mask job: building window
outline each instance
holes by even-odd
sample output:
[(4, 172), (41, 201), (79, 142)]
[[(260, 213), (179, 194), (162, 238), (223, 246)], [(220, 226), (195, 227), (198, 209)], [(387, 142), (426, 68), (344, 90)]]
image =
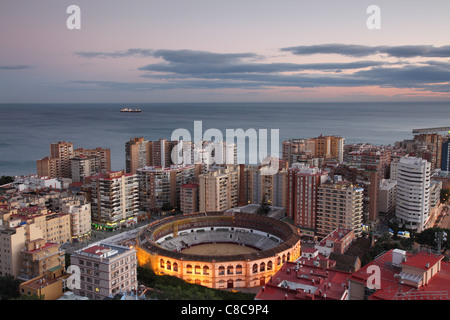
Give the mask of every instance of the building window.
[(227, 269), (227, 274), (229, 275), (233, 274), (233, 266), (228, 266)]
[(225, 273), (225, 267), (221, 266), (220, 268), (219, 266), (219, 275), (224, 275)]
[(242, 274), (242, 265), (237, 265), (236, 268), (236, 274)]
[(209, 267), (208, 266), (204, 266), (203, 269), (203, 275), (209, 275)]

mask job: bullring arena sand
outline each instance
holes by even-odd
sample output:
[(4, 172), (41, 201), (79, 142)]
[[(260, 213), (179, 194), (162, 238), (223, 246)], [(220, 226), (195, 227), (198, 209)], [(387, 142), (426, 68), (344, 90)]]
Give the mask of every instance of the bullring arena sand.
[(231, 243), (217, 243), (215, 244), (212, 243), (208, 244), (204, 244), (196, 245), (181, 251), (183, 253), (190, 254), (205, 255), (209, 256), (224, 255), (229, 255), (246, 254), (255, 252), (260, 251), (254, 248), (240, 245)]

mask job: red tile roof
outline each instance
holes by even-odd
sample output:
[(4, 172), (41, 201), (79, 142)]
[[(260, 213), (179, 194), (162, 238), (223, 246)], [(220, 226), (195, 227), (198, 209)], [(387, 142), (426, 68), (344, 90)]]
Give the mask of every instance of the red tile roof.
[(351, 274), (346, 272), (331, 269), (325, 270), (321, 268), (309, 265), (301, 265), (297, 270), (297, 263), (293, 262), (287, 262), (264, 286), (264, 288), (256, 295), (255, 299), (268, 300), (336, 300), (347, 299), (348, 290), (347, 279)]

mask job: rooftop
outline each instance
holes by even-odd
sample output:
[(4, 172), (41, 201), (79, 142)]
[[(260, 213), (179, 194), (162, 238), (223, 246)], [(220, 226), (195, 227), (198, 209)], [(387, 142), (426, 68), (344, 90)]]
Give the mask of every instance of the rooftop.
[(314, 266), (291, 262), (287, 262), (264, 286), (256, 296), (255, 299), (260, 300), (346, 300), (348, 296), (347, 278), (352, 274), (346, 272), (321, 268)]
[[(392, 262), (395, 260), (395, 248), (382, 254), (370, 263), (366, 265), (356, 272), (350, 277), (351, 280), (365, 283), (373, 272), (368, 272), (369, 266), (378, 266), (380, 269), (380, 278), (379, 289), (369, 296), (369, 300), (401, 300), (405, 299), (416, 300), (436, 300), (441, 299), (448, 300), (450, 297), (450, 263), (442, 261), (443, 256), (425, 252), (420, 252), (416, 254), (405, 252), (405, 259), (401, 262), (397, 264)], [(440, 271), (434, 273), (426, 285), (417, 287), (406, 283), (403, 280), (410, 282), (418, 282), (423, 278), (419, 275), (403, 271), (403, 266), (418, 268), (425, 272), (428, 269), (427, 262), (431, 267), (440, 261)]]

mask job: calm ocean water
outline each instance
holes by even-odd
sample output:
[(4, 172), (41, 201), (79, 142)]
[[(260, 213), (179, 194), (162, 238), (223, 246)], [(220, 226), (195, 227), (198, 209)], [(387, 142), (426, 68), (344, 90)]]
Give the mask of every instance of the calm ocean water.
[[(142, 136), (148, 140), (169, 139), (175, 129), (184, 128), (190, 131), (193, 137), (194, 121), (202, 121), (204, 131), (210, 128), (217, 128), (225, 134), (225, 129), (279, 129), (280, 145), (283, 140), (294, 138), (306, 138), (321, 135), (339, 135), (346, 138), (346, 143), (366, 142), (380, 145), (392, 144), (396, 141), (413, 138), (412, 129), (429, 127), (450, 126), (450, 103), (425, 103), (173, 103), (169, 104), (159, 103), (134, 105), (114, 104), (0, 104), (0, 175), (36, 174), (36, 160), (49, 155), (49, 143), (67, 141), (73, 142), (75, 147), (91, 148), (104, 147), (111, 149), (112, 169), (117, 170), (125, 167), (124, 145), (131, 137)], [(125, 106), (142, 108), (142, 113), (120, 113), (119, 109)]]

